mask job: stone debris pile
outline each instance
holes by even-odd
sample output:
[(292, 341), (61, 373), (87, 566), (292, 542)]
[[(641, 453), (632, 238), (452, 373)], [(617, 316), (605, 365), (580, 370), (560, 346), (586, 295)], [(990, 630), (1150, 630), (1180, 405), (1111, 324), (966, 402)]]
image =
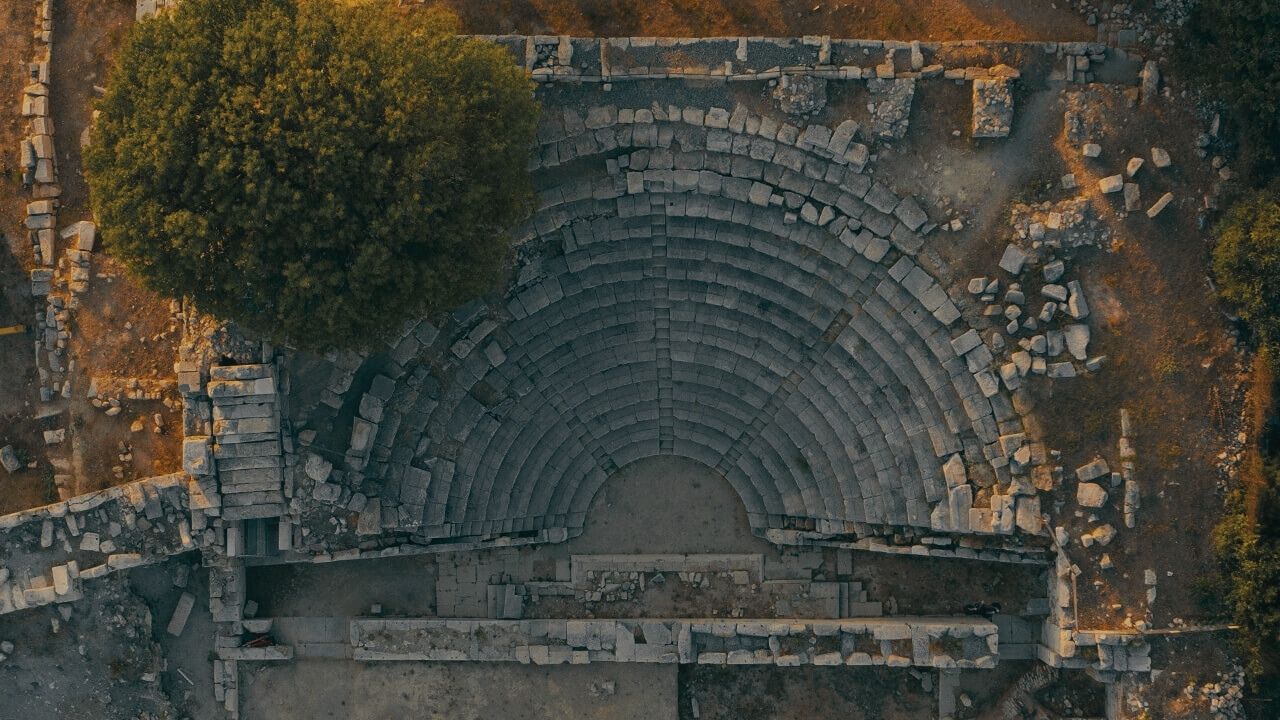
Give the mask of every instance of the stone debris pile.
[(1194, 683), (1184, 688), (1184, 695), (1190, 699), (1201, 698), (1207, 703), (1211, 720), (1243, 720), (1248, 717), (1244, 705), (1244, 694), (1245, 674), (1242, 669), (1237, 668), (1230, 672), (1221, 674), (1218, 681), (1208, 682), (1198, 686)]
[(1002, 64), (991, 69), (991, 77), (974, 78), (972, 82), (972, 116), (971, 133), (973, 138), (995, 138), (1008, 136), (1011, 129), (1014, 109), (1011, 82), (1019, 76), (1019, 72)]
[(1108, 49), (1103, 43), (1059, 43), (1059, 56), (1063, 58), (1064, 65), (1060, 77), (1070, 83), (1087, 84), (1095, 81), (1097, 67), (1106, 60)]
[[(991, 375), (991, 383), (998, 381), (1009, 391), (1017, 391), (1027, 375), (1040, 375), (1052, 378), (1074, 378), (1083, 372), (1095, 372), (1101, 369), (1105, 358), (1087, 353), (1092, 331), (1083, 321), (1091, 314), (1081, 282), (1072, 280), (1062, 284), (1066, 264), (1061, 259), (1039, 264), (1041, 253), (1029, 254), (1014, 244), (1008, 244), (999, 263), (1000, 269), (1018, 278), (1032, 262), (1041, 266), (1044, 283), (1039, 291), (1043, 300), (1037, 313), (1021, 283), (1012, 282), (1002, 291), (1000, 278), (977, 277), (970, 280), (967, 286), (968, 293), (986, 306), (982, 309), (982, 318), (1000, 328), (990, 333), (988, 343), (977, 342), (983, 348), (976, 360), (981, 367), (988, 367), (997, 356), (1007, 356), (1007, 361), (997, 364), (998, 372)], [(1066, 353), (1071, 359), (1058, 359)], [(1083, 363), (1078, 368), (1073, 361)]]
[(770, 96), (780, 111), (787, 115), (802, 116), (816, 114), (827, 106), (827, 79), (805, 75), (784, 75), (775, 83), (771, 82), (772, 88)]
[(868, 132), (872, 137), (883, 140), (901, 140), (908, 131), (910, 111), (916, 90), (916, 80), (912, 78), (882, 79), (875, 78), (867, 81), (870, 98), (867, 105), (867, 109), (870, 115), (867, 125)]
[(193, 537), (187, 513), (186, 477), (179, 473), (116, 486), (42, 507), (0, 517), (0, 546), (8, 549), (4, 565), (0, 565), (0, 614), (45, 604), (70, 602), (80, 597), (83, 582), (138, 565), (161, 561), (170, 555), (197, 547), (205, 539)]
[(1020, 241), (1025, 243), (1033, 250), (1038, 250), (1042, 247), (1058, 250), (1070, 250), (1087, 246), (1110, 249), (1111, 231), (1109, 225), (1096, 215), (1087, 197), (1078, 196), (1062, 200), (1028, 204), (1016, 203), (1011, 207), (1010, 224)]

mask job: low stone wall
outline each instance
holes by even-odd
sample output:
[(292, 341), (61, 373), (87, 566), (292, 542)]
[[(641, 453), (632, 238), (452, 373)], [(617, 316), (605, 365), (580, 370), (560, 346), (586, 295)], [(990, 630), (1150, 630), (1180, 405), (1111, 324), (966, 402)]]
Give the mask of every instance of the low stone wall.
[(697, 38), (587, 38), (564, 36), (491, 35), (482, 37), (504, 46), (538, 81), (605, 82), (670, 79), (708, 80), (724, 82), (774, 80), (787, 75), (806, 75), (832, 80), (885, 80), (938, 77), (968, 81), (1003, 77), (995, 68), (946, 63), (946, 51), (977, 48), (1001, 57), (1032, 49), (1064, 58), (1063, 79), (1086, 81), (1089, 64), (1078, 62), (1081, 57), (1100, 63), (1109, 49), (1104, 44), (1080, 42), (1032, 42), (1014, 43), (987, 41), (919, 42), (842, 39), (820, 36), (793, 38), (737, 37)]
[(998, 627), (979, 618), (929, 617), (900, 617), (821, 621), (688, 619), (502, 620), (392, 619), (356, 618), (350, 622), (350, 640), (355, 660), (483, 661), (546, 664), (605, 662), (683, 663), (745, 665), (872, 665), (944, 668), (992, 668), (998, 657)]
[(188, 476), (176, 472), (106, 489), (45, 506), (0, 517), (0, 614), (57, 602), (70, 602), (80, 597), (81, 582), (118, 570), (161, 561), (172, 555), (205, 545), (209, 538), (192, 534), (189, 522)]

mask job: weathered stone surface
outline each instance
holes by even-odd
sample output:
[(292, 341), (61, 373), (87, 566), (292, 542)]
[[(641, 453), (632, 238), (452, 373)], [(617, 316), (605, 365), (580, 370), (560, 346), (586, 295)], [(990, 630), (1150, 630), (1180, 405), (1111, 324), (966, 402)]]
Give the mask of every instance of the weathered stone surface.
[(1064, 333), (1066, 346), (1072, 357), (1078, 360), (1085, 360), (1087, 357), (1087, 348), (1090, 338), (1090, 330), (1088, 326), (1083, 324), (1072, 324), (1064, 327)]
[(183, 469), (191, 475), (202, 476), (207, 476), (212, 474), (214, 470), (211, 442), (208, 436), (190, 436), (183, 439)]
[(1148, 218), (1154, 218), (1160, 214), (1173, 200), (1173, 194), (1170, 192), (1166, 192), (1146, 212)]
[(1141, 193), (1138, 183), (1124, 183), (1123, 190), (1123, 199), (1126, 212), (1131, 212), (1139, 210)]
[(993, 138), (1006, 137), (1011, 129), (1014, 101), (1008, 79), (1002, 78), (988, 79), (981, 78), (973, 80), (972, 97), (972, 120), (971, 133), (974, 138)]
[(318, 455), (312, 453), (307, 455), (304, 465), (304, 473), (316, 483), (321, 483), (327, 481), (333, 468), (333, 464)]
[(827, 105), (827, 83), (825, 79), (807, 75), (783, 75), (771, 92), (771, 96), (777, 108), (787, 115), (808, 115), (822, 110)]
[(1146, 61), (1140, 74), (1141, 99), (1144, 105), (1153, 102), (1158, 95), (1160, 77), (1160, 73), (1156, 61), (1152, 60)]
[(1077, 487), (1077, 503), (1083, 507), (1092, 508), (1099, 508), (1105, 505), (1108, 495), (1107, 491), (1097, 484), (1089, 482), (1082, 482)]
[(19, 460), (16, 451), (12, 445), (5, 445), (0, 450), (0, 464), (7, 472), (11, 474), (16, 472), (22, 468), (22, 464)]
[(1089, 307), (1083, 291), (1081, 283), (1073, 280), (1068, 283), (1067, 288), (1069, 292), (1069, 297), (1067, 303), (1067, 308), (1069, 313), (1074, 319), (1079, 320), (1086, 318), (1089, 314)]
[(1086, 482), (1091, 481), (1109, 475), (1110, 469), (1105, 459), (1098, 457), (1088, 463), (1076, 469), (1075, 473), (1079, 481)]
[(962, 456), (958, 454), (953, 455), (944, 463), (943, 468), (944, 477), (949, 487), (957, 487), (967, 483), (967, 475)]
[(1102, 193), (1106, 194), (1118, 192), (1123, 189), (1124, 182), (1123, 175), (1117, 174), (1100, 179), (1098, 183), (1099, 189)]
[(1009, 244), (1004, 251), (999, 263), (999, 267), (1009, 273), (1016, 276), (1021, 273), (1027, 258), (1027, 254), (1015, 245)]

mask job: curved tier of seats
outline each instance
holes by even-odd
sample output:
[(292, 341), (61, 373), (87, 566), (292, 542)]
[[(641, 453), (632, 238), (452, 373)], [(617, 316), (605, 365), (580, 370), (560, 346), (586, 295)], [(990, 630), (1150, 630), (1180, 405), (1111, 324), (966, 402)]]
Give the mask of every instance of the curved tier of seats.
[[(536, 165), (540, 204), (520, 235), (518, 276), (503, 306), (460, 312), (414, 361), (427, 371), (405, 372), (388, 406), (390, 453), (371, 470), (399, 487), (416, 529), (429, 538), (580, 529), (598, 487), (619, 467), (645, 457), (676, 453), (718, 469), (738, 491), (755, 531), (795, 527), (842, 535), (886, 534), (899, 529), (1000, 532), (970, 526), (971, 489), (942, 472), (943, 463), (959, 453), (968, 467), (992, 461), (999, 468), (998, 435), (1017, 429), (996, 386), (984, 385), (982, 361), (971, 358), (957, 310), (941, 287), (910, 259), (919, 242), (917, 212), (862, 173), (846, 129), (794, 132), (741, 110), (714, 115), (725, 127), (708, 127), (712, 113), (625, 111), (598, 108), (544, 128)], [(427, 476), (426, 490), (403, 479)]]

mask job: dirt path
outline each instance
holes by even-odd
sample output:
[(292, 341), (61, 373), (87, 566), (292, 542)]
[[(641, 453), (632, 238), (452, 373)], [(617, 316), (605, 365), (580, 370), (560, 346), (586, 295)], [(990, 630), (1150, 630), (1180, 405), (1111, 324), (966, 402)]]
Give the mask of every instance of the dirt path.
[(489, 720), (496, 717), (511, 720), (650, 720), (676, 717), (676, 665), (594, 663), (589, 665), (541, 667), (502, 663), (434, 663), (414, 662), (360, 663), (352, 661), (299, 661), (263, 667), (242, 675), (241, 703), (244, 717), (294, 719), (346, 718), (352, 720), (403, 717), (443, 720)]

